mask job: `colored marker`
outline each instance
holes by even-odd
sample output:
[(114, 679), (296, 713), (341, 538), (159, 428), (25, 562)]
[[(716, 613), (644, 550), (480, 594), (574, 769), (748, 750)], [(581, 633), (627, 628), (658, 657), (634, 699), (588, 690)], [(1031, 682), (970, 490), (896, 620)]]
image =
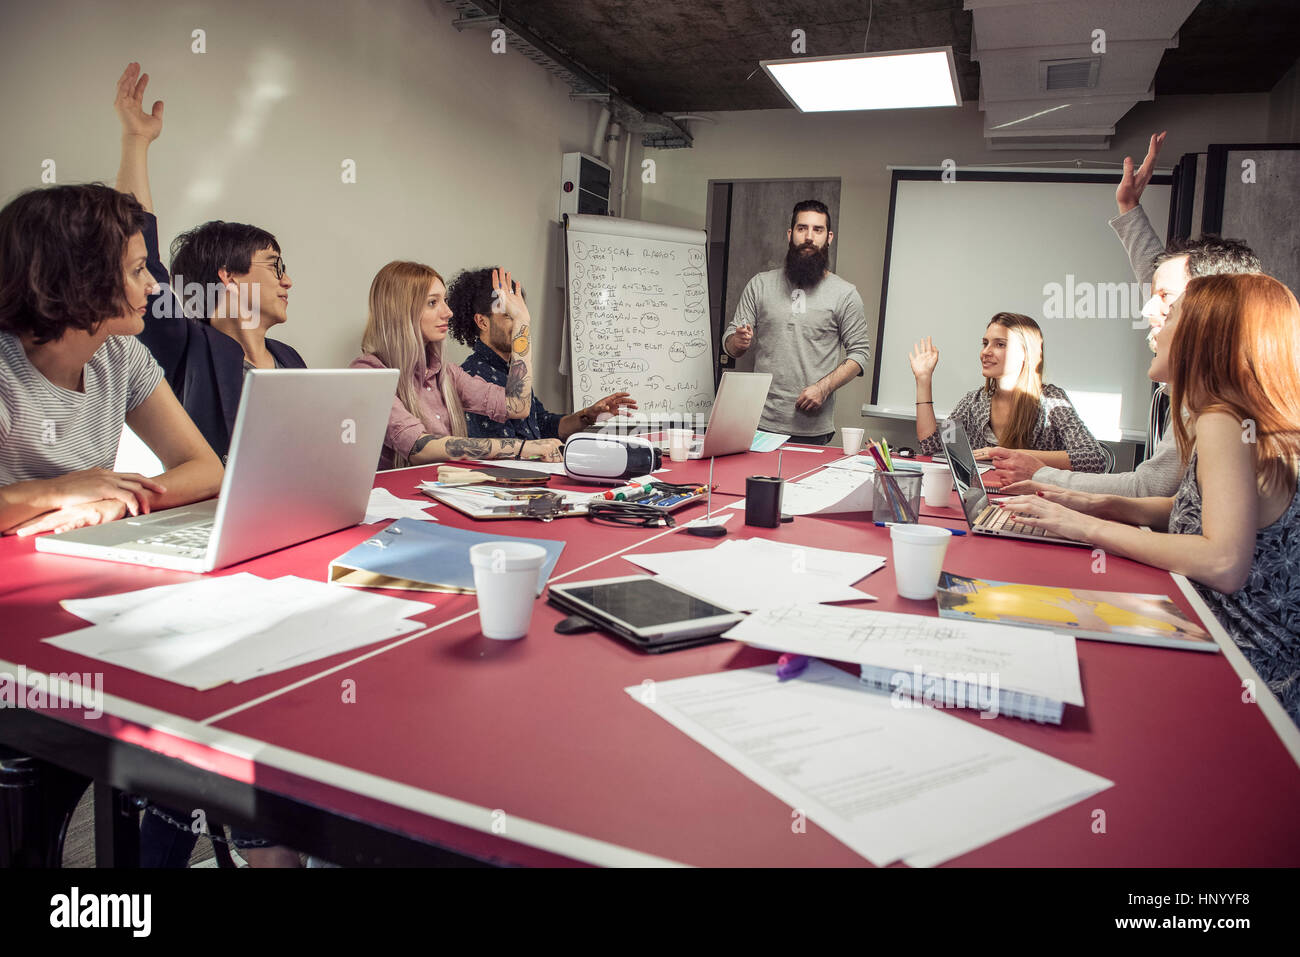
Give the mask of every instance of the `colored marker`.
[(781, 655), (778, 660), (777, 675), (778, 679), (782, 681), (796, 677), (806, 669), (810, 661), (809, 656), (787, 653)]
[[(877, 521), (873, 524), (879, 527), (889, 527), (897, 525), (915, 525), (919, 523), (885, 522)], [(965, 530), (955, 529), (943, 529), (955, 536), (963, 536), (967, 534)], [(930, 527), (939, 527), (937, 526), (927, 526)]]

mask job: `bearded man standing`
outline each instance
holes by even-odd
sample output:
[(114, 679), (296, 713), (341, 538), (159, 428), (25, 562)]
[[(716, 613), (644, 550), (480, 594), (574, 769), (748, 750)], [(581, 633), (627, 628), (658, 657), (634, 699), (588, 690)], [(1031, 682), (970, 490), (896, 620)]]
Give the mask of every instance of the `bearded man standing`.
[(834, 435), (834, 392), (853, 378), (864, 374), (869, 356), (868, 328), (861, 297), (854, 286), (827, 270), (829, 248), (834, 239), (828, 207), (815, 199), (796, 203), (787, 235), (788, 248), (784, 267), (757, 274), (747, 283), (724, 337), (724, 351), (737, 359), (756, 343), (755, 371), (772, 373), (773, 378), (760, 424), (762, 430), (791, 435), (791, 441), (825, 446)]

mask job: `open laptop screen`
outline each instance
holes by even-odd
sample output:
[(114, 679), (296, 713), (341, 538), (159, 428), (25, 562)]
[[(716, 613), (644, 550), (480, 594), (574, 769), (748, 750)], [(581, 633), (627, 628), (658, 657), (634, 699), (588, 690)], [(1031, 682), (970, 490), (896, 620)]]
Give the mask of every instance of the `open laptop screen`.
[(972, 524), (987, 505), (987, 495), (967, 436), (962, 425), (950, 420), (941, 425), (941, 431), (953, 435), (953, 441), (944, 441), (947, 456), (956, 486), (968, 519)]

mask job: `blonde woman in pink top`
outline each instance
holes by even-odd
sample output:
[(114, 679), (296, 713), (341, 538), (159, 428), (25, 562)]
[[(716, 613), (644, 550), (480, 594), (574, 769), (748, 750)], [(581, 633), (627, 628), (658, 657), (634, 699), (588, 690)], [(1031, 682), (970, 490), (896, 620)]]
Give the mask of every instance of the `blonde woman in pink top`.
[(534, 440), (467, 438), (466, 410), (499, 421), (528, 418), (532, 402), (530, 316), (517, 282), (512, 281), (508, 272), (493, 271), (493, 285), (500, 307), (512, 320), (512, 356), (505, 387), (468, 375), (455, 363), (442, 361), (451, 315), (443, 279), (433, 268), (419, 263), (395, 261), (383, 266), (371, 284), (368, 319), (362, 342), (363, 355), (350, 364), (357, 368), (395, 368), (401, 372), (379, 465), (380, 469), (450, 460), (531, 458), (554, 462), (561, 461), (561, 443), (555, 439)]

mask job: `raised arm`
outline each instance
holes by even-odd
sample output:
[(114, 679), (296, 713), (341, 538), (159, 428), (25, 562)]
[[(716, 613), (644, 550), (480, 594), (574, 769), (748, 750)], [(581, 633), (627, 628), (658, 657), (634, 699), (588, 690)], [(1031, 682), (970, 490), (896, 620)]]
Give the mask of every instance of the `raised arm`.
[(1123, 244), (1135, 276), (1140, 283), (1150, 284), (1154, 272), (1153, 259), (1164, 249), (1164, 245), (1140, 205), (1140, 197), (1154, 174), (1156, 161), (1167, 133), (1162, 132), (1151, 136), (1148, 151), (1140, 167), (1135, 170), (1132, 157), (1125, 157), (1123, 174), (1116, 191), (1116, 199), (1119, 215), (1109, 222)]
[(494, 294), (493, 310), (502, 309), (512, 320), (512, 347), (505, 388), (508, 419), (524, 419), (529, 417), (532, 407), (533, 391), (530, 316), (518, 282), (512, 280), (509, 272), (493, 269), (492, 281)]
[(143, 112), (143, 96), (149, 80), (148, 74), (142, 74), (140, 64), (132, 62), (126, 68), (118, 81), (114, 106), (122, 125), (121, 158), (115, 186), (118, 191), (133, 195), (147, 212), (154, 212), (148, 177), (147, 157), (150, 144), (161, 134), (164, 105), (162, 101), (154, 102), (151, 113)]
[(934, 408), (932, 388), (932, 376), (939, 360), (939, 353), (933, 344), (930, 336), (915, 344), (909, 355), (909, 360), (916, 382), (916, 433), (924, 454), (936, 454), (938, 447), (926, 448), (924, 443), (936, 435), (938, 426)]

